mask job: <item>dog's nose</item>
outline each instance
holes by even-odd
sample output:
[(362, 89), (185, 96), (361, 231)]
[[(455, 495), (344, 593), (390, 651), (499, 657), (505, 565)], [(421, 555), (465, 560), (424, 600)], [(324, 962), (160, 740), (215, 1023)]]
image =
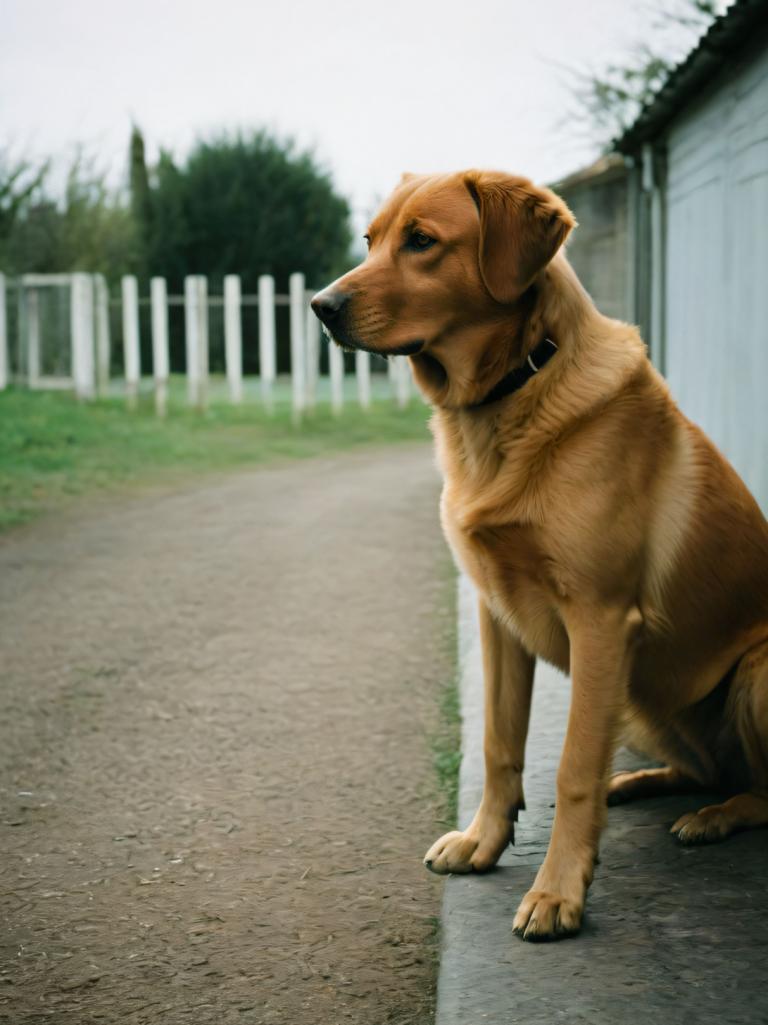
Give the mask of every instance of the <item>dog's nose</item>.
[(311, 302), (311, 307), (319, 319), (328, 326), (337, 323), (349, 299), (347, 294), (336, 291), (325, 290), (315, 295)]

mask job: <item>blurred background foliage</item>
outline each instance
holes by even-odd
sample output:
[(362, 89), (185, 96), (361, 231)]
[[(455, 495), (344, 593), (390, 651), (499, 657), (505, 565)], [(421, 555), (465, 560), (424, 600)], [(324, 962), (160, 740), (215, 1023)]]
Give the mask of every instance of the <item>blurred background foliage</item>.
[[(259, 274), (273, 273), (279, 291), (286, 292), (288, 275), (298, 269), (305, 273), (309, 287), (321, 286), (355, 262), (351, 254), (350, 207), (312, 153), (298, 151), (293, 142), (263, 131), (220, 133), (199, 140), (182, 161), (161, 148), (156, 164), (147, 165), (143, 136), (136, 125), (131, 132), (123, 188), (112, 189), (92, 156), (81, 148), (70, 161), (62, 188), (60, 162), (14, 158), (9, 147), (0, 142), (0, 268), (8, 274), (81, 270), (104, 273), (112, 286), (125, 273), (164, 276), (173, 292), (181, 292), (185, 274), (206, 274), (212, 291), (219, 292), (224, 274), (241, 274), (244, 292), (254, 292)], [(669, 0), (648, 4), (649, 36), (622, 61), (587, 70), (568, 68), (573, 106), (566, 119), (570, 131), (586, 134), (605, 152), (663, 85), (670, 72), (723, 6), (722, 0)]]
[(131, 212), (119, 195), (108, 188), (104, 178), (84, 152), (78, 149), (67, 170), (63, 190), (51, 187), (51, 161), (36, 166), (27, 160), (13, 158), (8, 150), (0, 149), (0, 268), (7, 274), (82, 270), (103, 272), (112, 280), (135, 269), (140, 256), (139, 241)]
[(286, 291), (289, 273), (302, 269), (310, 284), (321, 284), (350, 264), (349, 206), (310, 152), (298, 152), (291, 140), (281, 140), (264, 131), (219, 135), (197, 143), (183, 162), (178, 163), (163, 149), (155, 166), (147, 166), (141, 130), (134, 125), (128, 152), (128, 188), (112, 189), (90, 155), (79, 149), (69, 165), (63, 189), (54, 187), (51, 161), (36, 165), (27, 159), (14, 158), (9, 149), (0, 147), (0, 267), (5, 273), (86, 271), (103, 273), (113, 285), (123, 273), (166, 276), (171, 290), (181, 291), (185, 274), (205, 273), (216, 291), (226, 273), (240, 273), (245, 291), (255, 291), (259, 274), (273, 273), (279, 290)]

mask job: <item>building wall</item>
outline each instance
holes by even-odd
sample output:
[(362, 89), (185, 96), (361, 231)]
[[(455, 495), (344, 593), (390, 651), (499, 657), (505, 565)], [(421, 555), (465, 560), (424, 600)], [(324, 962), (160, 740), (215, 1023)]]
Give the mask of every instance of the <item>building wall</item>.
[(629, 307), (628, 274), (628, 244), (627, 240), (628, 220), (627, 174), (620, 161), (618, 167), (613, 166), (605, 173), (592, 176), (575, 176), (553, 186), (554, 190), (564, 198), (579, 224), (567, 243), (567, 255), (581, 281), (603, 314), (625, 320), (632, 319), (633, 313)]
[(768, 46), (756, 54), (731, 68), (726, 82), (677, 119), (667, 136), (665, 369), (671, 388), (686, 414), (702, 426), (732, 462), (768, 512)]

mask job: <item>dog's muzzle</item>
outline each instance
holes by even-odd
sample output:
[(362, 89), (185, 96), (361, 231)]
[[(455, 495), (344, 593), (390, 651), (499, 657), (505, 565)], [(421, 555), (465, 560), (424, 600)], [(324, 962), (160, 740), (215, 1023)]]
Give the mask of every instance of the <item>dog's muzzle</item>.
[(349, 302), (351, 295), (328, 288), (314, 295), (310, 304), (312, 309), (324, 326), (330, 337), (338, 344), (345, 348), (365, 351), (385, 357), (399, 355), (408, 356), (420, 352), (425, 343), (421, 340), (410, 342), (394, 348), (385, 350), (370, 347), (350, 333), (348, 325)]
[(343, 340), (347, 309), (350, 297), (347, 293), (326, 289), (315, 295), (311, 301), (311, 307), (316, 315), (334, 337)]

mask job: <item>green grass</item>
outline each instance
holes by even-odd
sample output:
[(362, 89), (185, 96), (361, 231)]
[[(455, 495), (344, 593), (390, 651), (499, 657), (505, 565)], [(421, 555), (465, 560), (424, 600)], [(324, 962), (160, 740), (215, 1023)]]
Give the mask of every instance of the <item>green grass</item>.
[(454, 667), (453, 673), (447, 677), (440, 690), (438, 720), (430, 738), (433, 762), (440, 796), (440, 809), (439, 820), (446, 829), (456, 829), (457, 817), (459, 771), (461, 763), (461, 720), (457, 657), (456, 600), (456, 572), (452, 561), (446, 557), (442, 570), (446, 582), (445, 593), (445, 608), (440, 610), (440, 636), (446, 663)]
[(162, 421), (155, 416), (151, 396), (143, 397), (136, 412), (129, 412), (121, 399), (108, 399), (85, 404), (64, 393), (11, 390), (0, 393), (0, 531), (29, 520), (40, 514), (58, 509), (75, 497), (137, 485), (158, 484), (206, 472), (228, 470), (284, 459), (307, 458), (362, 445), (427, 440), (428, 409), (416, 398), (402, 411), (389, 400), (377, 400), (367, 413), (349, 403), (338, 417), (323, 405), (297, 425), (293, 424), (289, 405), (280, 394), (275, 412), (269, 416), (254, 400), (237, 407), (217, 401), (202, 415), (185, 407), (177, 382), (172, 387), (169, 415)]
[(440, 725), (432, 738), (433, 762), (443, 800), (442, 823), (449, 829), (456, 829), (458, 801), (458, 785), (461, 760), (460, 739), (460, 707), (457, 681), (453, 679), (444, 689), (440, 704)]

